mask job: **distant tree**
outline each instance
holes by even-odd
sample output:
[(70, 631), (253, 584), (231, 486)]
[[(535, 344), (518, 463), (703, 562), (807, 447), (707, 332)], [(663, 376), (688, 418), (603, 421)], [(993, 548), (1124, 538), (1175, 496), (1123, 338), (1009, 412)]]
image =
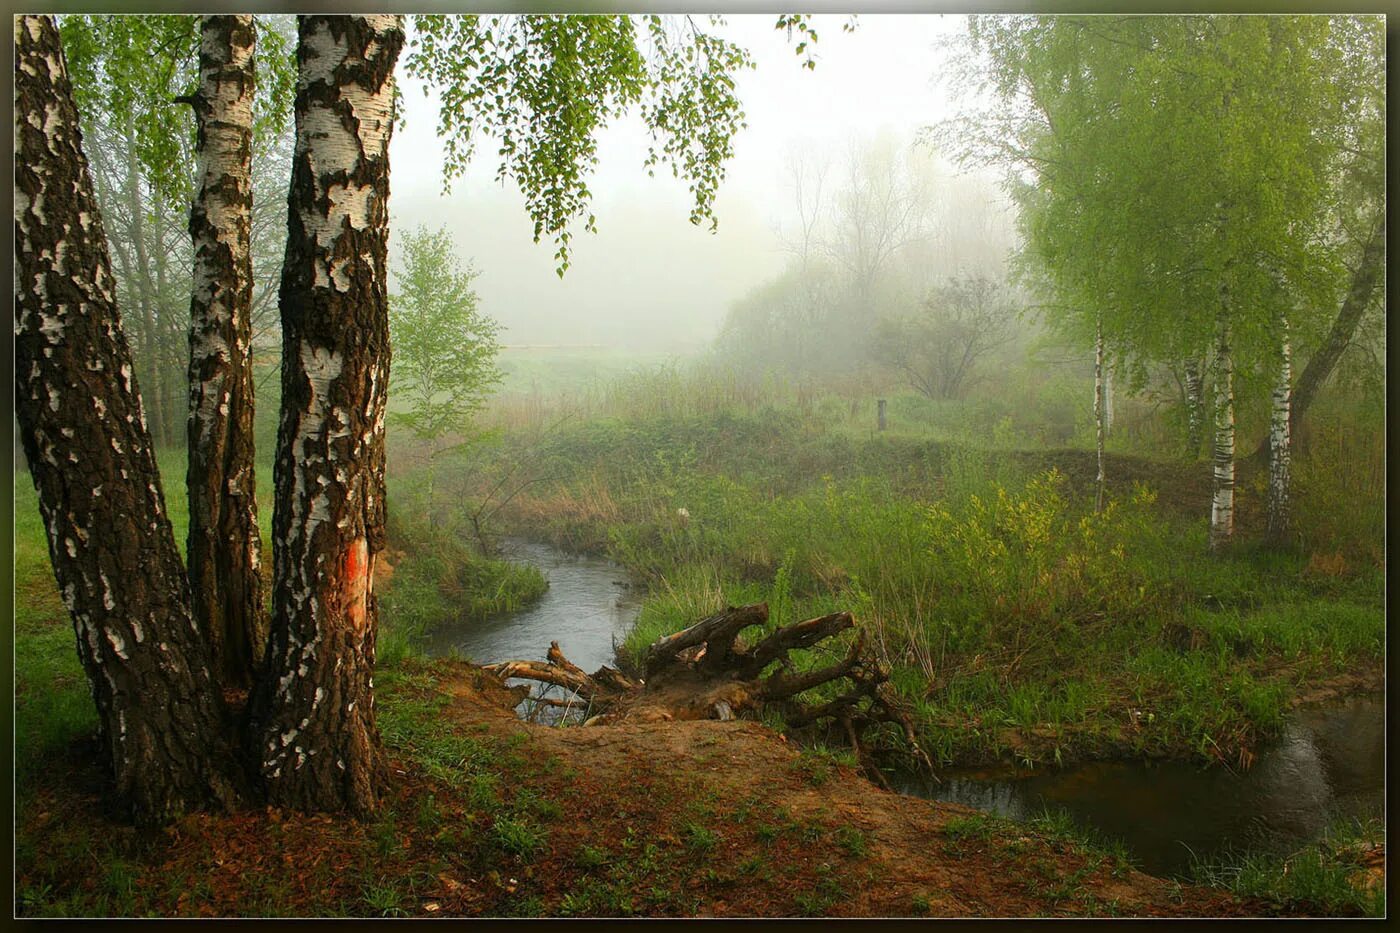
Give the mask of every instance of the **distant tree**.
[(913, 315), (881, 319), (877, 331), (876, 350), (878, 358), (902, 372), (912, 388), (931, 399), (959, 399), (980, 376), (978, 363), (1011, 340), (1017, 308), (1002, 285), (980, 275), (953, 278), (932, 292)]
[(477, 295), (471, 286), (477, 271), (460, 267), (451, 236), (444, 227), (433, 232), (422, 226), (401, 236), (401, 265), (397, 273), (400, 292), (390, 297), (390, 328), (395, 352), (396, 388), (408, 409), (390, 415), (391, 420), (404, 425), (420, 440), (429, 443), (427, 502), (430, 522), (434, 520), (433, 496), (436, 458), (453, 447), (439, 445), (444, 438), (467, 431), (472, 416), (483, 407), (491, 389), (502, 380), (495, 359), (499, 349), (499, 323), (479, 312)]
[(1012, 241), (1009, 218), (988, 179), (969, 178), (952, 183), (935, 153), (884, 136), (849, 140), (839, 158), (829, 158), (810, 148), (789, 156), (783, 173), (790, 196), (790, 223), (778, 232), (791, 259), (783, 272), (730, 306), (716, 348), (727, 357), (769, 370), (778, 369), (803, 376), (815, 370), (848, 372), (878, 362), (880, 320), (918, 318), (922, 302), (934, 286), (954, 275), (967, 282), (979, 276), (994, 280), (1003, 276)]

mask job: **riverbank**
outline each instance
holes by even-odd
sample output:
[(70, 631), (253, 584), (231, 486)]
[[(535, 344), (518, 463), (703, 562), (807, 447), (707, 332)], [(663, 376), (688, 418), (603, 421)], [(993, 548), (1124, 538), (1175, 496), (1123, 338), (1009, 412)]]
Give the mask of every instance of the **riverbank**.
[(1057, 832), (994, 820), (962, 806), (931, 803), (881, 791), (829, 756), (799, 751), (757, 723), (696, 721), (557, 730), (520, 722), (462, 662), (405, 663), (378, 676), (380, 721), (397, 779), (380, 815), (365, 822), (260, 810), (226, 816), (197, 815), (144, 839), (102, 811), (103, 778), (81, 742), (65, 750), (48, 781), (21, 797), (17, 874), (20, 915), (327, 916), (1243, 916), (1277, 912), (1281, 906), (1143, 875), (1112, 855)]
[[(1107, 509), (1093, 510), (1093, 454), (1076, 450), (997, 450), (921, 436), (865, 436), (790, 412), (721, 413), (584, 422), (528, 439), (540, 476), (497, 514), (501, 527), (618, 561), (650, 587), (637, 625), (621, 649), (623, 658), (727, 604), (769, 603), (772, 625), (847, 609), (868, 629), (916, 716), (924, 748), (944, 766), (1014, 761), (1025, 766), (1119, 757), (1189, 758), (1240, 767), (1280, 729), (1294, 704), (1323, 689), (1365, 692), (1381, 690), (1384, 634), (1383, 552), (1371, 540), (1370, 500), (1350, 506), (1353, 523), (1342, 531), (1317, 505), (1334, 501), (1320, 478), (1335, 465), (1317, 453), (1299, 457), (1298, 545), (1277, 551), (1251, 543), (1262, 514), (1259, 483), (1242, 467), (1237, 504), (1241, 541), (1222, 554), (1208, 552), (1201, 503), (1208, 500), (1209, 466), (1111, 455)], [(495, 481), (491, 463), (475, 463), (461, 493), (467, 499)], [(506, 439), (499, 462), (514, 465), (527, 455)]]
[[(1289, 874), (1268, 863), (1247, 877), (1267, 881), (1263, 898), (1162, 880), (1131, 871), (1118, 850), (1088, 846), (1067, 826), (1044, 820), (1015, 824), (964, 808), (886, 794), (864, 780), (840, 753), (798, 747), (759, 723), (662, 723), (586, 729), (548, 729), (523, 723), (480, 688), (469, 667), (446, 659), (427, 664), (408, 655), (381, 663), (376, 679), (381, 728), (394, 762), (395, 782), (380, 814), (368, 821), (267, 811), (192, 816), (165, 832), (142, 837), (107, 808), (112, 792), (91, 741), (92, 711), (71, 646), (71, 629), (49, 575), (39, 536), (18, 552), (16, 912), (24, 916), (245, 916), (908, 915), (1261, 915), (1365, 911), (1345, 881), (1374, 850), (1340, 849), (1325, 856), (1326, 899), (1299, 899)], [(1239, 879), (1239, 871), (1219, 875), (1221, 885)]]

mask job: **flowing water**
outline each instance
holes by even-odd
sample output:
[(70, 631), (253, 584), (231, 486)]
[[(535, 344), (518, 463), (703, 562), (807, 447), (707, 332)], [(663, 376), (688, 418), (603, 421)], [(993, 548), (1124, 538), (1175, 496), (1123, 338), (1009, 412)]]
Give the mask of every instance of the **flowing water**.
[[(1316, 838), (1332, 820), (1384, 816), (1385, 740), (1383, 702), (1364, 698), (1294, 714), (1282, 736), (1260, 751), (1253, 767), (1243, 772), (1179, 762), (1109, 761), (1033, 773), (944, 771), (937, 780), (906, 775), (896, 783), (906, 794), (955, 802), (1018, 819), (1031, 818), (1046, 808), (1067, 810), (1076, 822), (1123, 842), (1142, 869), (1158, 875), (1183, 875), (1194, 857), (1210, 858), (1245, 849), (1289, 850)], [(446, 626), (435, 632), (429, 651), (439, 655), (454, 650), (482, 664), (512, 659), (543, 659), (551, 641), (558, 641), (567, 658), (587, 671), (615, 662), (614, 651), (636, 619), (641, 601), (622, 567), (602, 559), (568, 555), (546, 544), (513, 540), (506, 543), (506, 557), (537, 565), (549, 578), (550, 588), (540, 600), (520, 612)]]
[(543, 660), (552, 640), (558, 642), (567, 659), (590, 673), (605, 664), (615, 665), (614, 643), (620, 645), (639, 613), (641, 598), (631, 586), (626, 569), (609, 561), (593, 557), (569, 555), (549, 545), (509, 538), (503, 545), (503, 558), (533, 564), (545, 574), (550, 586), (539, 600), (516, 613), (501, 613), (482, 620), (466, 620), (440, 627), (432, 633), (428, 653), (442, 655), (454, 650), (481, 664), (510, 660)]
[(1108, 761), (1028, 774), (944, 771), (937, 782), (927, 777), (905, 779), (898, 789), (927, 798), (956, 802), (1016, 819), (1031, 818), (1046, 809), (1067, 811), (1077, 823), (1123, 842), (1138, 864), (1149, 873), (1175, 877), (1187, 873), (1193, 858), (1217, 859), (1232, 851), (1259, 850), (1287, 853), (1318, 837), (1331, 821), (1384, 816), (1385, 741), (1383, 704), (1379, 700), (1361, 699), (1301, 711), (1291, 717), (1283, 734), (1261, 750), (1252, 768), (1242, 772), (1181, 762)]

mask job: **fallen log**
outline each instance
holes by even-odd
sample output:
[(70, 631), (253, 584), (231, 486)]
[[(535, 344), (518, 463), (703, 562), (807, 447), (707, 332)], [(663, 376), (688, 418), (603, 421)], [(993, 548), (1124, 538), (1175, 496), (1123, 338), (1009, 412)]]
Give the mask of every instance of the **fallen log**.
[[(588, 726), (631, 719), (728, 718), (769, 705), (780, 709), (789, 725), (798, 728), (828, 721), (843, 728), (863, 765), (882, 784), (887, 783), (875, 767), (862, 735), (869, 729), (884, 724), (895, 724), (913, 752), (928, 763), (916, 739), (911, 717), (889, 683), (889, 672), (869, 650), (865, 631), (857, 628), (850, 612), (837, 612), (779, 627), (749, 647), (739, 637), (744, 630), (767, 622), (769, 615), (766, 603), (727, 608), (681, 631), (657, 640), (641, 656), (645, 679), (636, 679), (605, 665), (590, 676), (567, 659), (555, 641), (551, 643), (544, 662), (518, 659), (484, 667), (503, 682), (514, 677), (568, 690), (569, 698), (531, 697), (547, 706), (589, 710)], [(811, 649), (849, 629), (857, 629), (842, 659), (829, 665), (798, 671), (790, 656), (793, 651)], [(842, 680), (848, 685), (843, 693), (810, 705), (798, 699), (802, 693)], [(779, 668), (764, 677), (764, 672), (775, 665)]]

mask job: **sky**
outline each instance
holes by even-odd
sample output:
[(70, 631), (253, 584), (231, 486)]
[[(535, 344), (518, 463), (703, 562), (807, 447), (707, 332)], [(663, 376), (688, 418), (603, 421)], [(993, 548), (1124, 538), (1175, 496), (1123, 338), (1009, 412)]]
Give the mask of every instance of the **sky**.
[(532, 241), (532, 224), (514, 182), (496, 183), (493, 144), (479, 144), (474, 164), (445, 197), (442, 192), (442, 146), (436, 135), (438, 101), (400, 67), (406, 122), (391, 142), (393, 228), (446, 225), (453, 233), (462, 261), (475, 267), (482, 310), (504, 324), (506, 345), (588, 345), (681, 353), (696, 351), (713, 338), (730, 303), (782, 271), (786, 258), (778, 230), (793, 198), (783, 180), (784, 162), (794, 150), (837, 151), (851, 139), (886, 133), (911, 142), (919, 129), (951, 115), (938, 42), (964, 28), (964, 16), (934, 14), (862, 14), (853, 33), (843, 32), (846, 16), (815, 16), (817, 68), (807, 70), (771, 14), (729, 15), (721, 32), (749, 49), (758, 67), (739, 76), (736, 87), (749, 125), (739, 133), (716, 204), (718, 233), (689, 224), (690, 195), (666, 170), (649, 179), (643, 166), (648, 134), (636, 115), (606, 129), (599, 138), (599, 167), (590, 182), (599, 233), (576, 235), (572, 265), (562, 280), (556, 275), (553, 243)]

